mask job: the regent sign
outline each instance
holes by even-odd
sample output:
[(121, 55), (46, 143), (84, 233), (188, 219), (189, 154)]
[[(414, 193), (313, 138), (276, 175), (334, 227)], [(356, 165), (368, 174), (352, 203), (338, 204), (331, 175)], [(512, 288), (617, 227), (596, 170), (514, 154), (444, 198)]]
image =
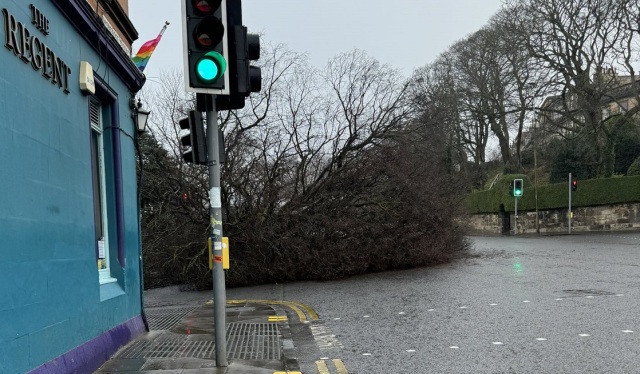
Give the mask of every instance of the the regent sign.
[[(15, 17), (4, 7), (2, 10), (4, 21), (5, 47), (26, 64), (30, 64), (35, 71), (39, 71), (45, 79), (63, 89), (64, 94), (69, 94), (69, 77), (71, 70), (67, 64), (62, 60), (42, 41), (37, 36), (32, 34), (26, 26), (22, 23), (17, 21)], [(32, 24), (45, 36), (49, 34), (49, 21), (32, 3), (30, 7), (32, 18)]]

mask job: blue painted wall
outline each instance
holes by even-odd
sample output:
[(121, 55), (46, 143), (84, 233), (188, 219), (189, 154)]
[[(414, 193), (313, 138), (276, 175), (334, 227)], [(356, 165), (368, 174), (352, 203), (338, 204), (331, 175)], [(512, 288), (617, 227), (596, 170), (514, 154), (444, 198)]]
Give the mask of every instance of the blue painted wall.
[[(136, 184), (135, 150), (133, 140), (134, 131), (129, 104), (131, 94), (106, 61), (92, 49), (49, 0), (5, 0), (0, 5), (24, 25), (71, 68), (68, 94), (23, 62), (8, 48), (0, 47), (0, 195), (0, 373), (23, 373), (75, 348), (141, 313), (138, 262), (139, 241)], [(80, 60), (89, 61), (94, 70), (117, 95), (122, 153), (119, 157), (122, 164), (123, 187), (125, 268), (121, 268), (117, 259), (116, 238), (111, 240), (111, 266), (118, 283), (100, 287), (96, 262), (88, 106), (89, 98), (80, 92), (78, 81)], [(49, 35), (45, 36), (32, 25), (29, 3), (33, 3), (49, 20)], [(5, 43), (5, 20), (0, 16), (0, 42)], [(115, 218), (112, 210), (110, 220), (111, 229), (115, 229)]]

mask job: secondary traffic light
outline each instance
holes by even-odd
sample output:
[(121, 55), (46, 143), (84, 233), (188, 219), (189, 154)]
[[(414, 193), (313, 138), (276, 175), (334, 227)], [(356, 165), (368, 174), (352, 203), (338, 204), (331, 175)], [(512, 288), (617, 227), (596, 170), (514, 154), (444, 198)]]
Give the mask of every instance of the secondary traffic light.
[(248, 84), (246, 93), (247, 97), (251, 92), (259, 92), (261, 89), (261, 69), (262, 68), (250, 65), (250, 62), (258, 60), (260, 57), (260, 42), (259, 35), (255, 34), (247, 34), (246, 41), (247, 48), (245, 58), (246, 56), (246, 63), (248, 67)]
[(203, 122), (201, 112), (191, 110), (187, 118), (182, 119), (178, 122), (182, 130), (189, 130), (188, 134), (181, 136), (181, 145), (186, 149), (183, 153), (183, 158), (186, 163), (202, 164), (203, 165), (207, 164), (207, 148)]
[(224, 95), (229, 94), (229, 77), (227, 68), (229, 55), (228, 45), (227, 16), (227, 0), (183, 0), (182, 4), (185, 81), (186, 90), (193, 92)]
[(229, 57), (228, 62), (230, 95), (216, 96), (216, 106), (217, 110), (225, 110), (240, 109), (244, 107), (246, 98), (253, 92), (259, 92), (261, 89), (261, 70), (259, 67), (251, 66), (251, 62), (260, 59), (260, 40), (258, 34), (248, 34), (246, 27), (242, 25), (242, 17), (241, 0), (227, 0), (227, 14)]
[(571, 185), (571, 190), (573, 191), (577, 191), (578, 184), (577, 180), (572, 180)]
[(519, 197), (523, 196), (523, 179), (514, 179), (513, 184), (513, 196), (515, 197)]

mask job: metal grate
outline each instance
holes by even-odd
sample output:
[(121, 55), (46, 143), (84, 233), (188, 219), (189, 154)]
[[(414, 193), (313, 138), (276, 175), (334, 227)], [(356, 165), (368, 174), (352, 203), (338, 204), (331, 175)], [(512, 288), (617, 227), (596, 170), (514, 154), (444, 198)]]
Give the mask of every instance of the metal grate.
[(228, 357), (231, 359), (256, 360), (280, 360), (281, 354), (280, 333), (277, 324), (239, 323), (237, 324), (229, 324), (227, 331), (227, 339)]
[(145, 310), (150, 331), (168, 330), (180, 322), (183, 317), (199, 308), (199, 306), (193, 306), (191, 307), (168, 307), (149, 309)]
[[(165, 332), (153, 340), (139, 340), (130, 345), (120, 352), (117, 357), (122, 359), (131, 358), (193, 358), (212, 359), (215, 355), (215, 346), (212, 335), (184, 335)], [(277, 324), (264, 324), (232, 323), (227, 325), (227, 350), (229, 359), (254, 360), (279, 360), (281, 356), (280, 334)]]
[(172, 340), (160, 339), (150, 341), (138, 341), (128, 347), (119, 354), (117, 358), (199, 358), (210, 359), (214, 357), (214, 345), (213, 341), (202, 341), (186, 340), (182, 338)]

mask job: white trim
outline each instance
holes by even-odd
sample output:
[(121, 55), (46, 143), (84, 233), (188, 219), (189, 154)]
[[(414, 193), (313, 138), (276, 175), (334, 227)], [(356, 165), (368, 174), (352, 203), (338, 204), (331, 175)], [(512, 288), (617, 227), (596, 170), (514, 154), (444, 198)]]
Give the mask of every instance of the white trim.
[[(102, 284), (118, 281), (111, 277), (110, 266), (110, 257), (108, 221), (107, 209), (106, 178), (104, 148), (103, 129), (102, 106), (100, 102), (93, 98), (90, 101), (90, 112), (91, 136), (92, 148), (94, 141), (94, 137), (96, 137), (95, 141), (97, 148), (100, 190), (100, 207), (102, 218), (102, 229), (103, 237), (95, 239), (104, 241), (104, 253), (105, 269), (98, 269), (99, 275), (99, 282)], [(97, 113), (92, 112), (97, 109)], [(96, 115), (95, 119), (92, 114)]]

